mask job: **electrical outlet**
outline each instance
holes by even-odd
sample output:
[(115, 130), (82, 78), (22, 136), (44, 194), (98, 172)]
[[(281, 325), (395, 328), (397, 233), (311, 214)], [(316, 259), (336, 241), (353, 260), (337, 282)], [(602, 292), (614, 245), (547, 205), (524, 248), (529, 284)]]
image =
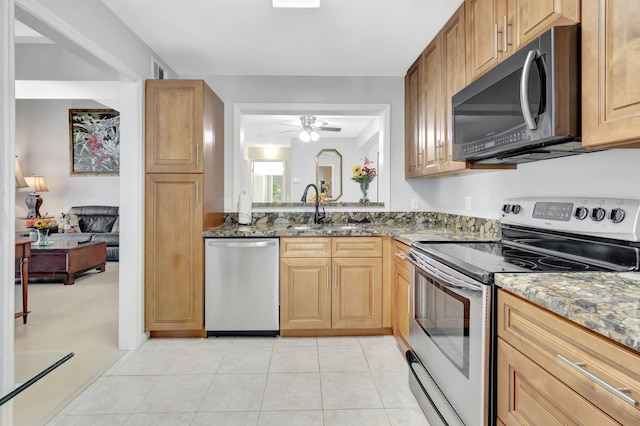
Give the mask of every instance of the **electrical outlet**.
[(224, 209), (226, 210), (230, 210), (231, 208), (231, 199), (229, 198), (224, 198)]
[(419, 207), (419, 199), (414, 197), (415, 198), (411, 198), (411, 204), (410, 206), (411, 210), (417, 210)]
[(470, 196), (466, 196), (465, 199), (465, 209), (467, 210), (471, 210), (471, 198)]

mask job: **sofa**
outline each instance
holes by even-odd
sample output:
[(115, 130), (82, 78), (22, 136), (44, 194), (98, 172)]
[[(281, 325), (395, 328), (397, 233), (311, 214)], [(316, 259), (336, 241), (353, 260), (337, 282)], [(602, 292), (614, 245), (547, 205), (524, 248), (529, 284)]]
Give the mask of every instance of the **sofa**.
[(78, 227), (80, 232), (64, 232), (64, 229), (58, 229), (55, 227), (50, 231), (49, 240), (54, 241), (77, 241), (81, 243), (85, 242), (94, 241), (105, 242), (107, 247), (107, 261), (119, 261), (119, 207), (109, 206), (74, 206), (69, 209), (68, 214), (77, 216), (78, 220), (77, 229)]

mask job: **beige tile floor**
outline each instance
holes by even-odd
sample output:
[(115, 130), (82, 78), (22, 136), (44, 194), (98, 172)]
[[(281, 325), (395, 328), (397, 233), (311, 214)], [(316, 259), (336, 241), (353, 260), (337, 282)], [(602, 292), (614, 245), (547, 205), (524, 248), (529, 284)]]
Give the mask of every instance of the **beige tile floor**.
[(91, 273), (79, 278), (72, 287), (58, 283), (30, 284), (30, 317), (26, 326), (16, 319), (15, 332), (16, 350), (27, 351), (72, 350), (76, 356), (14, 399), (14, 424), (19, 426), (64, 425), (310, 425), (428, 425), (408, 387), (406, 363), (393, 337), (285, 338), (151, 339), (137, 351), (125, 352), (117, 350), (118, 263), (109, 262), (105, 273)]
[(127, 353), (47, 424), (54, 425), (277, 425), (330, 425), (429, 425), (408, 386), (407, 366), (394, 338), (390, 336), (371, 337), (307, 338), (219, 338), (197, 339), (151, 339), (138, 350)]

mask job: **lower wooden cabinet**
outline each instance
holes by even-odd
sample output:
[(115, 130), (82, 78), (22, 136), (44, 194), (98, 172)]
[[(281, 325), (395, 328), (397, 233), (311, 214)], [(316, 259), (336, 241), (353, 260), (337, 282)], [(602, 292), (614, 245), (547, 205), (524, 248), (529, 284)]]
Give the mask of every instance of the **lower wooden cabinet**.
[(146, 174), (145, 226), (145, 329), (153, 331), (202, 331), (204, 327), (204, 290), (203, 286), (204, 268), (204, 254), (202, 233), (203, 225), (203, 174)]
[(326, 329), (331, 328), (331, 258), (282, 258), (280, 271), (281, 279), (280, 314), (280, 329)]
[(596, 425), (619, 424), (640, 424), (640, 355), (580, 326), (501, 289), (498, 293), (498, 312), (497, 407), (499, 420), (506, 425), (539, 424), (546, 425), (591, 424)]
[(409, 246), (398, 241), (393, 241), (393, 248), (394, 259), (393, 264), (393, 291), (395, 295), (395, 314), (393, 323), (394, 335), (398, 336), (403, 339), (405, 344), (408, 344), (409, 330), (409, 324), (411, 316), (410, 287), (410, 278), (409, 274), (410, 266), (405, 254), (410, 250)]
[(498, 339), (498, 388), (497, 401), (499, 418), (507, 425), (515, 424), (520, 425), (526, 424), (551, 426), (556, 425), (608, 425), (619, 424), (548, 372), (508, 344), (502, 339)]
[(280, 329), (285, 330), (374, 329), (382, 328), (382, 237), (337, 237), (331, 238), (320, 237), (316, 238), (281, 238), (281, 296)]

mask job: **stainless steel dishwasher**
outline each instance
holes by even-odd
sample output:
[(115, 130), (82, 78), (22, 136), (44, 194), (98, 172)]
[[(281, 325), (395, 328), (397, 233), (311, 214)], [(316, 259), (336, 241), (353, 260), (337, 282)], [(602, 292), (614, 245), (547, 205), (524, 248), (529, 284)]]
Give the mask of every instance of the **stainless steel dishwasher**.
[(210, 238), (205, 240), (205, 328), (208, 336), (241, 335), (279, 335), (279, 238)]

